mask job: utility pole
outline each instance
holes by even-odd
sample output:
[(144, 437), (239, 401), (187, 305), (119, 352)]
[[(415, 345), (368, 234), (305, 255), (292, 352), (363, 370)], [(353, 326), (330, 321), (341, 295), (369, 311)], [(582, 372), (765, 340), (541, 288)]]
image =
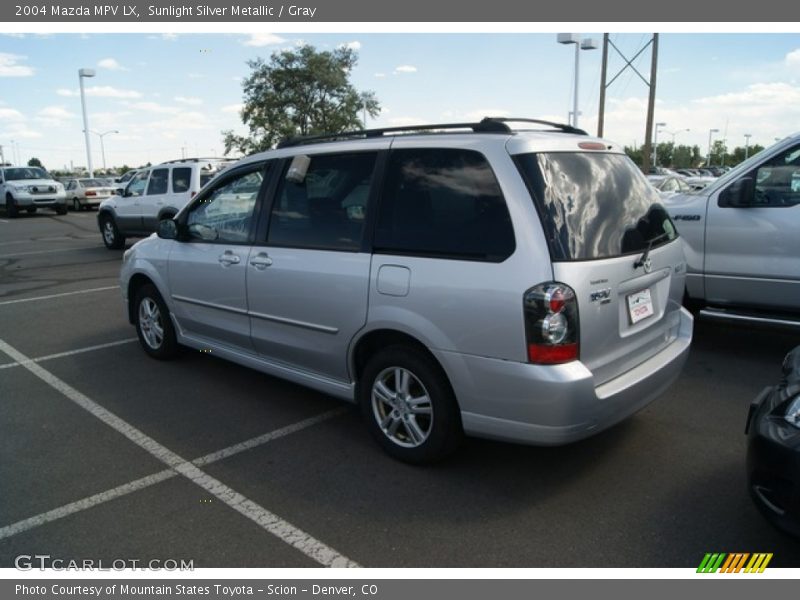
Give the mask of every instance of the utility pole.
[(658, 33), (654, 33), (652, 41), (651, 62), (651, 73), (649, 85), (649, 94), (648, 109), (646, 123), (646, 129), (645, 148), (643, 154), (642, 169), (645, 174), (649, 173), (650, 165), (651, 139), (654, 115), (654, 111), (656, 88), (657, 65), (658, 45)]
[(3, 150), (3, 145), (0, 145), (0, 164), (5, 164), (5, 162)]
[[(641, 167), (646, 174), (649, 170), (652, 150), (651, 138), (653, 130), (657, 61), (659, 34), (654, 33), (651, 39), (629, 59), (610, 39), (608, 34), (604, 34), (603, 59), (601, 78), (600, 98), (598, 120), (598, 136), (602, 137), (604, 133), (604, 120), (606, 91), (629, 67), (639, 78), (649, 89), (649, 97), (647, 119), (645, 135), (645, 143), (642, 154), (643, 158)], [(612, 47), (626, 64), (607, 82), (607, 73), (608, 45)], [(651, 72), (649, 80), (645, 78), (633, 64), (646, 49), (651, 46)]]
[(604, 123), (605, 99), (607, 86), (605, 84), (607, 77), (608, 49), (609, 39), (609, 34), (605, 33), (603, 36), (602, 61), (601, 72), (601, 84), (599, 104), (598, 125), (598, 137), (603, 137)]

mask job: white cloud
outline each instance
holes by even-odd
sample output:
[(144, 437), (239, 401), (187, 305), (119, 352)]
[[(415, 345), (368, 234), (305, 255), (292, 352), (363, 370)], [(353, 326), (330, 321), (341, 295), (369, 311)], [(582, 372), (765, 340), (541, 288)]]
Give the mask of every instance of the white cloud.
[(203, 104), (203, 100), (199, 98), (193, 97), (176, 96), (174, 99), (177, 102), (190, 105), (199, 105)]
[(221, 108), (221, 112), (228, 113), (232, 113), (239, 114), (244, 107), (244, 104), (232, 104), (230, 105), (226, 105)]
[(352, 50), (360, 50), (362, 46), (360, 42), (358, 41), (354, 41), (350, 42), (344, 43), (339, 46), (343, 48), (348, 48)]
[(409, 65), (401, 65), (397, 67), (396, 67), (394, 71), (394, 73), (413, 73), (417, 72), (417, 68), (415, 66)]
[(23, 114), (18, 111), (14, 109), (6, 108), (0, 108), (0, 120), (11, 121), (21, 121), (25, 118)]
[(120, 64), (113, 58), (107, 58), (100, 60), (97, 64), (99, 68), (115, 71), (127, 71), (128, 69), (124, 67)]
[(34, 75), (34, 69), (26, 65), (17, 64), (21, 61), (26, 59), (28, 57), (19, 55), (7, 53), (0, 53), (0, 77), (28, 77)]
[(793, 68), (800, 67), (800, 47), (788, 53), (785, 58), (785, 63), (788, 67)]
[(244, 45), (254, 47), (261, 47), (280, 44), (286, 41), (284, 38), (271, 33), (254, 33), (241, 43)]
[(375, 72), (374, 77), (379, 78), (385, 78), (386, 76), (386, 74), (384, 73), (376, 73)]
[(207, 129), (213, 125), (205, 114), (194, 111), (180, 111), (172, 116), (167, 120), (149, 123), (149, 126), (157, 131), (166, 133), (178, 131), (203, 129)]
[(190, 79), (201, 79), (205, 78), (205, 75), (200, 73), (188, 73), (187, 76)]
[(126, 103), (126, 105), (136, 110), (149, 112), (163, 114), (178, 114), (182, 110), (178, 107), (161, 105), (161, 104), (154, 102), (137, 102), (135, 103)]
[(76, 117), (77, 115), (68, 111), (62, 106), (49, 106), (44, 108), (37, 113), (37, 116), (52, 119), (71, 119)]
[[(141, 93), (133, 90), (120, 89), (109, 86), (93, 86), (85, 89), (86, 96), (128, 99), (139, 98), (143, 95)], [(57, 95), (68, 97), (76, 97), (80, 95), (79, 90), (61, 88), (56, 91)]]
[(402, 127), (418, 125), (426, 125), (431, 123), (428, 120), (417, 117), (394, 117), (387, 120), (390, 126)]

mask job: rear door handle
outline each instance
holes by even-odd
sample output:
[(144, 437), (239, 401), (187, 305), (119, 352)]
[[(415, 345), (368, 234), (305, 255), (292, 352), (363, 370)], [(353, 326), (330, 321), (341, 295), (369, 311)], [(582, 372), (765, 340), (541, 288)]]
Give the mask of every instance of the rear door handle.
[(233, 264), (239, 264), (241, 261), (240, 257), (232, 252), (231, 250), (226, 250), (223, 254), (218, 257), (218, 261), (224, 266), (229, 266)]
[(250, 259), (250, 264), (254, 267), (259, 270), (264, 270), (268, 267), (272, 265), (273, 262), (266, 252), (261, 252), (256, 255)]

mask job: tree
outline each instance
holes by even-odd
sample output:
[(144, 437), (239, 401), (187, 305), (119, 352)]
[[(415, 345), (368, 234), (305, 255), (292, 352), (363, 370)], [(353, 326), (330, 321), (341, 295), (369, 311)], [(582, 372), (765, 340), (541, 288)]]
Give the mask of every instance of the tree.
[(41, 162), (38, 158), (34, 157), (33, 157), (28, 161), (27, 166), (44, 168), (43, 164)]
[(347, 130), (362, 129), (364, 125), (358, 115), (364, 113), (374, 117), (380, 113), (380, 106), (373, 91), (358, 92), (349, 81), (349, 76), (357, 61), (357, 53), (353, 49), (343, 46), (331, 51), (318, 51), (309, 44), (297, 48), (273, 53), (269, 62), (260, 57), (247, 63), (253, 73), (243, 81), (244, 107), (241, 112), (242, 122), (249, 127), (249, 136), (237, 136), (230, 130), (222, 131), (225, 154), (235, 149), (244, 154), (266, 150), (285, 137), (326, 133), (337, 133)]

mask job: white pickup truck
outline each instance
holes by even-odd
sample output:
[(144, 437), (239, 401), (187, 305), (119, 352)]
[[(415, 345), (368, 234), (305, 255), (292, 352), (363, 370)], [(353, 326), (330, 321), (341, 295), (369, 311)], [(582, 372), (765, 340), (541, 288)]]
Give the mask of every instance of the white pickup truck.
[(675, 195), (662, 201), (683, 238), (687, 264), (686, 291), (689, 301), (703, 306), (700, 315), (710, 318), (800, 326), (800, 133), (788, 137), (747, 160), (699, 192)]

